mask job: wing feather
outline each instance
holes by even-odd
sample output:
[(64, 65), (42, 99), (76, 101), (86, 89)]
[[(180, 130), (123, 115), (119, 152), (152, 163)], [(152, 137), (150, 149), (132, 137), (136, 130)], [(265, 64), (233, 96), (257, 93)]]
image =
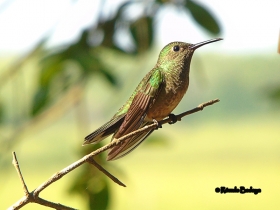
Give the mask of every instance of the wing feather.
[[(144, 132), (136, 135), (128, 141), (124, 141), (126, 142), (120, 146), (117, 146), (112, 149), (109, 153), (107, 159), (109, 161), (118, 159), (130, 153), (131, 152), (143, 142), (154, 130), (149, 130), (151, 131)], [(146, 123), (148, 124), (143, 124), (143, 126), (150, 124), (151, 123)]]
[(142, 93), (138, 93), (135, 97), (131, 105), (131, 107), (128, 111), (123, 123), (118, 131), (115, 135), (116, 136), (113, 137), (118, 138), (131, 132), (134, 130), (138, 129), (142, 123), (146, 114), (147, 113), (145, 113), (151, 99), (151, 97)]
[(83, 145), (94, 143), (97, 143), (104, 139), (110, 135), (116, 132), (119, 128), (123, 122), (125, 117), (126, 113), (118, 116), (114, 116), (110, 121), (106, 123), (96, 130), (87, 136), (85, 137)]
[[(144, 122), (147, 112), (147, 110), (154, 101), (154, 100), (161, 89), (162, 85), (164, 81), (160, 71), (156, 69), (151, 76), (147, 79), (145, 84), (142, 86), (142, 90), (137, 93), (134, 98), (127, 113), (123, 122), (119, 130), (115, 134), (112, 139), (113, 140), (119, 138), (136, 130), (152, 122)], [(135, 135), (130, 138), (125, 140), (122, 144), (114, 147), (109, 151), (108, 155), (107, 160), (114, 160), (124, 156), (130, 152), (134, 149), (150, 135), (154, 131), (152, 130)]]

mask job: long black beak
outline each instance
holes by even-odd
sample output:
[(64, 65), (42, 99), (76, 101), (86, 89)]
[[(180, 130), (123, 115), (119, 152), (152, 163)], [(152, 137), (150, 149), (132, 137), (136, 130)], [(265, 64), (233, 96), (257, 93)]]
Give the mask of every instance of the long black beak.
[(213, 39), (205, 41), (195, 44), (191, 45), (189, 48), (193, 50), (194, 50), (202, 46), (210, 43), (215, 42), (222, 40), (224, 39), (221, 38), (217, 38)]

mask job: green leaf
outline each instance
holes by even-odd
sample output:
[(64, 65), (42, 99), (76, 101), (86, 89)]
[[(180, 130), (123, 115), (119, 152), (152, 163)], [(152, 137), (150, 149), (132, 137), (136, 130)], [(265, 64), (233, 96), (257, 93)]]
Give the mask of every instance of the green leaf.
[(268, 91), (269, 93), (268, 95), (271, 100), (277, 104), (278, 102), (280, 105), (280, 87), (277, 87)]
[(113, 75), (109, 69), (104, 66), (100, 66), (100, 70), (101, 74), (105, 77), (108, 82), (114, 86), (117, 86), (118, 84), (117, 80), (115, 76), (116, 75)]
[(99, 171), (93, 166), (91, 165), (86, 165), (88, 166), (82, 168), (82, 170), (72, 181), (70, 185), (69, 192), (72, 193), (80, 195), (87, 204), (89, 209), (103, 210), (107, 209), (109, 202), (110, 197), (109, 188), (109, 184), (107, 179), (106, 176)]
[(154, 31), (153, 26), (153, 19), (149, 17), (145, 16), (138, 19), (130, 25), (130, 32), (134, 41), (134, 43), (136, 46), (136, 51), (137, 53), (141, 53), (147, 50), (151, 47), (153, 40)]
[(108, 181), (107, 181), (104, 179), (103, 179), (99, 181), (102, 181), (103, 187), (97, 192), (92, 193), (91, 197), (90, 195), (89, 198), (89, 209), (91, 209), (102, 210), (107, 209), (109, 202), (109, 192)]
[(34, 94), (32, 109), (31, 113), (33, 117), (34, 116), (40, 113), (44, 107), (48, 104), (49, 100), (49, 90), (48, 86), (41, 86), (37, 91), (35, 95)]
[(120, 5), (116, 14), (116, 18), (120, 18), (122, 14), (123, 13), (125, 8), (131, 4), (134, 3), (136, 3), (136, 1), (127, 1), (125, 2)]
[(4, 107), (2, 103), (0, 103), (0, 124), (4, 122)]
[[(107, 178), (107, 177), (94, 166), (90, 164), (87, 164), (81, 167), (79, 172), (74, 177), (69, 185), (69, 192), (75, 194), (79, 195), (87, 205), (89, 207), (86, 209), (103, 210), (107, 210), (111, 196), (109, 185), (113, 182)], [(94, 150), (101, 147), (103, 145), (99, 143), (92, 146), (94, 147), (83, 148), (80, 152), (82, 156), (88, 154)], [(108, 162), (106, 162), (104, 154), (100, 154), (94, 158), (99, 164), (105, 167)]]
[(162, 4), (169, 3), (171, 1), (169, 0), (156, 0), (156, 2)]
[(112, 47), (114, 45), (113, 38), (115, 31), (115, 25), (117, 20), (115, 16), (114, 18), (105, 21), (99, 24), (98, 29), (101, 29), (103, 31), (104, 35), (103, 40), (101, 44), (103, 46), (108, 47)]
[(57, 75), (57, 74), (61, 72), (63, 68), (62, 64), (62, 60), (59, 56), (55, 55), (45, 59), (42, 63), (41, 61), (41, 66), (42, 66), (39, 79), (40, 83), (40, 85), (45, 86), (49, 85), (54, 79)]
[(186, 6), (187, 8), (190, 12), (195, 21), (204, 28), (211, 33), (216, 35), (220, 33), (221, 31), (218, 23), (212, 14), (205, 8), (196, 2), (197, 1), (188, 0)]

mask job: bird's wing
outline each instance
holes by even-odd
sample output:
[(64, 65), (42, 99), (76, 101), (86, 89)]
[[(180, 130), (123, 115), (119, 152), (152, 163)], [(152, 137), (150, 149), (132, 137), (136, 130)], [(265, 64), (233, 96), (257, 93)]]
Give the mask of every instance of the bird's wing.
[(96, 130), (87, 136), (85, 137), (83, 145), (94, 143), (98, 143), (99, 142), (108, 136), (116, 132), (119, 128), (123, 122), (125, 117), (126, 113), (116, 116), (114, 116), (110, 121), (106, 123)]
[[(154, 130), (153, 129), (151, 130), (142, 132), (142, 133), (137, 134), (129, 139), (126, 140), (123, 144), (116, 146), (110, 150), (108, 154), (107, 161), (115, 160), (120, 158), (126, 155), (131, 152), (145, 140)], [(149, 123), (144, 123), (140, 126), (142, 127), (146, 125), (151, 124), (151, 122), (147, 122)]]
[[(126, 115), (122, 124), (117, 132), (113, 137), (113, 139), (119, 138), (134, 131), (147, 124), (149, 122), (143, 122), (146, 116), (147, 110), (153, 103), (157, 95), (161, 89), (164, 82), (164, 77), (159, 69), (154, 69), (151, 74), (143, 83), (141, 89), (135, 96)], [(107, 160), (114, 160), (122, 157), (127, 154), (139, 145), (153, 130), (151, 130), (136, 135), (129, 138), (122, 144), (114, 147), (109, 152)]]

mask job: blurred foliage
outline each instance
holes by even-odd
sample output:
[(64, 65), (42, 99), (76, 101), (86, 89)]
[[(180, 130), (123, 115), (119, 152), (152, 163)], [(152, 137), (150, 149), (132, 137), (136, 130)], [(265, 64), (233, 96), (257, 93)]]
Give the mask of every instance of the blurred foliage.
[[(197, 23), (208, 32), (213, 35), (219, 34), (221, 30), (217, 20), (206, 7), (195, 1), (189, 0), (157, 0), (153, 1), (128, 1), (118, 5), (115, 11), (105, 17), (104, 4), (104, 0), (100, 10), (100, 14), (96, 23), (83, 31), (78, 40), (56, 49), (40, 49), (40, 69), (38, 77), (34, 78), (37, 83), (36, 90), (32, 100), (30, 111), (30, 116), (31, 120), (40, 115), (48, 109), (72, 88), (78, 85), (85, 86), (95, 74), (101, 74), (108, 83), (117, 88), (118, 81), (112, 71), (101, 58), (100, 49), (114, 50), (122, 54), (130, 54), (135, 56), (144, 53), (150, 49), (154, 43), (155, 31), (155, 18), (160, 10), (170, 6), (174, 7), (179, 11), (183, 11), (190, 14)], [(80, 168), (80, 173), (73, 182), (71, 187), (71, 192), (79, 194), (83, 197), (88, 204), (88, 209), (106, 209), (111, 198), (109, 184), (107, 178), (90, 164)], [(130, 39), (130, 44), (121, 45), (117, 38), (121, 31), (126, 33)], [(133, 13), (135, 4), (142, 13), (135, 17), (131, 17), (127, 14)], [(97, 160), (101, 165), (106, 166), (106, 162), (104, 158)], [(92, 151), (94, 147), (88, 147), (88, 149), (83, 151), (81, 155), (88, 154), (88, 150)], [(2, 111), (4, 108), (0, 103), (0, 121), (2, 118)], [(21, 68), (17, 65), (16, 68), (11, 68), (8, 73)], [(25, 64), (22, 61), (19, 65)], [(34, 54), (30, 53), (27, 57)]]
[(268, 96), (272, 102), (273, 101), (276, 105), (280, 106), (280, 86), (276, 86), (278, 87), (270, 88), (272, 87), (268, 88), (268, 94), (269, 92)]
[[(39, 86), (33, 100), (32, 115), (36, 115), (46, 108), (50, 104), (52, 100), (50, 92), (54, 82), (58, 83), (57, 78), (60, 77), (59, 80), (62, 85), (57, 91), (67, 91), (73, 84), (81, 82), (98, 72), (102, 74), (111, 85), (116, 86), (117, 82), (115, 77), (112, 72), (101, 60), (98, 53), (100, 47), (108, 48), (112, 50), (116, 50), (121, 53), (128, 53), (136, 55), (151, 49), (154, 38), (155, 30), (154, 19), (161, 8), (173, 4), (179, 10), (183, 9), (186, 12), (190, 12), (195, 21), (209, 32), (213, 34), (220, 34), (220, 27), (212, 14), (205, 8), (193, 1), (189, 0), (187, 1), (167, 1), (143, 2), (139, 1), (133, 2), (134, 1), (125, 2), (119, 6), (116, 12), (106, 19), (100, 16), (97, 25), (84, 31), (78, 41), (65, 47), (59, 51), (52, 52), (42, 59), (41, 66), (41, 72), (39, 78)], [(120, 47), (115, 39), (116, 35), (121, 30), (127, 31), (133, 43), (133, 48), (128, 50)], [(71, 61), (79, 66), (79, 77), (73, 81), (68, 77), (74, 77), (75, 75), (69, 75), (68, 70), (65, 66), (67, 62)], [(141, 4), (138, 6), (143, 8), (143, 13), (134, 19), (129, 18), (125, 14), (133, 7), (129, 7), (133, 4)], [(103, 37), (100, 43), (100, 37), (98, 34)]]
[[(107, 209), (109, 202), (110, 197), (111, 197), (109, 185), (111, 180), (108, 180), (108, 178), (94, 166), (89, 164), (87, 164), (80, 168), (78, 174), (70, 186), (69, 191), (71, 193), (77, 194), (83, 197), (88, 206), (88, 209), (102, 210)], [(99, 148), (102, 144), (96, 144), (92, 147), (85, 147), (80, 153), (80, 155), (88, 154), (94, 150)], [(105, 154), (101, 154), (94, 158), (96, 162), (104, 164), (105, 160)]]
[(188, 0), (186, 6), (187, 10), (188, 8), (193, 17), (196, 22), (204, 28), (210, 32), (214, 34), (218, 34), (220, 32), (220, 28), (217, 22), (211, 13), (205, 8), (198, 3), (194, 2), (196, 1)]
[(3, 106), (0, 100), (0, 125), (3, 121), (4, 123), (4, 111)]

